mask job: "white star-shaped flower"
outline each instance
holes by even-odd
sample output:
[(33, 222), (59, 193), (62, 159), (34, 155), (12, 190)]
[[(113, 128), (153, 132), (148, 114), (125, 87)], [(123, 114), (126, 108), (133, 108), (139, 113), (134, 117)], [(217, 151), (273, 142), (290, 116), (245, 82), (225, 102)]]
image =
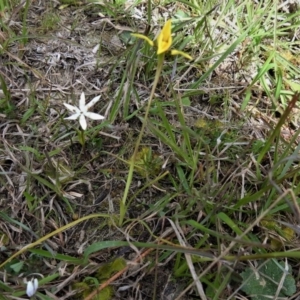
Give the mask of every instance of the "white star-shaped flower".
[(38, 279), (36, 278), (32, 278), (31, 280), (27, 282), (27, 286), (26, 293), (28, 297), (32, 297), (36, 292), (38, 288)]
[(63, 119), (70, 120), (75, 120), (79, 118), (79, 122), (83, 130), (86, 130), (87, 126), (87, 124), (86, 117), (91, 119), (94, 120), (103, 120), (105, 117), (101, 115), (96, 113), (88, 112), (89, 107), (90, 108), (98, 102), (100, 98), (100, 96), (98, 96), (94, 98), (87, 104), (85, 104), (85, 95), (83, 91), (82, 93), (79, 102), (79, 108), (75, 106), (65, 103), (63, 103), (66, 108), (74, 114), (69, 117)]

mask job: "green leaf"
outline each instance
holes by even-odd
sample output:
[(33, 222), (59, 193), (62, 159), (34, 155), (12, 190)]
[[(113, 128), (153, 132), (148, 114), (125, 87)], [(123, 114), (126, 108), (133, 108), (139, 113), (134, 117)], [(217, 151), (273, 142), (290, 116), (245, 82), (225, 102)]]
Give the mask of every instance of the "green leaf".
[(128, 242), (120, 241), (104, 241), (100, 242), (94, 243), (86, 248), (84, 252), (84, 259), (87, 260), (89, 256), (90, 255), (103, 249), (116, 247), (127, 246), (128, 246)]
[(284, 274), (285, 263), (283, 262), (278, 263), (276, 260), (272, 259), (262, 264), (254, 270), (253, 268), (248, 268), (240, 274), (245, 282), (242, 287), (242, 289), (246, 294), (251, 295), (252, 299), (257, 300), (269, 299), (276, 295), (278, 289), (283, 276), (285, 277), (282, 287), (278, 296), (281, 297), (288, 296), (292, 296), (296, 291), (296, 287), (294, 279), (290, 273), (291, 269), (290, 265), (288, 265), (288, 273)]
[(293, 91), (298, 92), (300, 91), (300, 84), (291, 80), (285, 79), (287, 80), (285, 80), (287, 84), (288, 84)]
[(55, 253), (48, 253), (50, 252), (45, 250), (39, 249), (29, 249), (28, 251), (37, 255), (53, 259), (55, 259), (71, 263), (78, 264), (82, 264), (84, 260), (77, 258), (67, 255)]
[[(4, 282), (0, 280), (0, 291), (3, 291), (12, 293), (13, 291), (13, 289), (6, 285)], [(0, 300), (2, 299), (0, 295)]]
[(31, 116), (32, 116), (36, 109), (36, 107), (32, 106), (34, 107), (29, 108), (24, 114), (21, 120), (21, 124), (25, 124)]
[(117, 258), (112, 262), (103, 264), (98, 270), (97, 273), (96, 277), (101, 281), (104, 281), (109, 278), (115, 273), (119, 272), (120, 271), (126, 267), (126, 262), (124, 258), (120, 257), (118, 258)]
[(181, 10), (178, 10), (175, 14), (175, 18), (179, 19), (180, 20), (188, 19), (190, 18), (190, 14), (189, 16), (185, 11)]
[(19, 273), (21, 270), (24, 264), (23, 260), (22, 262), (21, 260), (20, 262), (10, 265), (10, 267), (15, 273), (19, 274)]
[[(226, 214), (222, 212), (217, 215), (219, 219), (220, 219), (232, 229), (237, 235), (242, 236), (243, 234), (243, 232), (231, 218)], [(250, 240), (245, 236), (242, 238), (245, 240)]]
[(34, 148), (27, 146), (20, 146), (19, 149), (22, 150), (29, 152), (34, 154), (37, 159), (37, 160), (41, 160), (44, 159), (44, 155), (40, 154), (39, 151)]
[(182, 105), (186, 106), (190, 106), (191, 104), (190, 98), (188, 97), (183, 97), (181, 100)]
[(51, 300), (54, 299), (46, 295), (44, 295), (41, 293), (37, 292), (36, 297), (42, 300)]

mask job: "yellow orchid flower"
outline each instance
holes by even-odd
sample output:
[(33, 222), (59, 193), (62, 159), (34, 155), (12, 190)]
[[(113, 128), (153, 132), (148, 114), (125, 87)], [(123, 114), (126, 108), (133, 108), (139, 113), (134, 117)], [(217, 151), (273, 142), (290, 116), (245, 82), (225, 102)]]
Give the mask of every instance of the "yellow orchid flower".
[(157, 39), (158, 50), (157, 51), (157, 55), (161, 54), (167, 51), (168, 51), (172, 44), (171, 27), (171, 20), (168, 20), (165, 24), (159, 35)]
[[(171, 20), (168, 20), (163, 27), (161, 31), (158, 36), (157, 40), (155, 42), (150, 39), (146, 36), (141, 34), (137, 34), (133, 33), (132, 35), (139, 38), (143, 39), (148, 42), (149, 45), (153, 47), (157, 44), (157, 55), (163, 54), (169, 50), (172, 44), (172, 39), (171, 24)], [(191, 60), (192, 58), (191, 56), (186, 53), (182, 51), (176, 50), (175, 49), (170, 51), (172, 56), (173, 55), (181, 55)]]

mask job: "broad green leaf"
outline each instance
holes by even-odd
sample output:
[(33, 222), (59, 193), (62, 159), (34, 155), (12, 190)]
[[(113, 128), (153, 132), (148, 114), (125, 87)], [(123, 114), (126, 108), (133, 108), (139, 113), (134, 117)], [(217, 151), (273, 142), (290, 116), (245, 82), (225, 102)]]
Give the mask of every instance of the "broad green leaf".
[(275, 296), (279, 287), (282, 278), (285, 276), (285, 280), (278, 296), (281, 297), (288, 296), (292, 296), (296, 292), (296, 288), (295, 281), (291, 273), (291, 268), (289, 264), (287, 274), (284, 274), (285, 263), (283, 262), (278, 263), (276, 260), (272, 259), (267, 261), (266, 263), (263, 263), (255, 269), (248, 267), (245, 271), (241, 273), (244, 282), (241, 288), (246, 294), (251, 295), (251, 299), (256, 300), (270, 299)]

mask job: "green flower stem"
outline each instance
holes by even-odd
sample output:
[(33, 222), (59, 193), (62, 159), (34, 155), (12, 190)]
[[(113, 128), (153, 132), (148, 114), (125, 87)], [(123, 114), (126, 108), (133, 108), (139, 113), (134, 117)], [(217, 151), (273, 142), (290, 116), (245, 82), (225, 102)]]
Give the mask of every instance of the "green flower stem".
[(81, 148), (79, 155), (79, 160), (81, 160), (82, 156), (87, 155), (86, 151), (85, 142), (86, 140), (85, 135), (85, 131), (81, 128), (77, 130), (78, 136), (78, 140), (82, 147)]
[(121, 203), (120, 204), (120, 213), (119, 226), (122, 226), (123, 222), (127, 209), (126, 202), (128, 195), (133, 176), (135, 161), (141, 141), (145, 128), (149, 113), (152, 101), (160, 75), (162, 70), (164, 58), (164, 53), (160, 54), (162, 55), (158, 55), (158, 60), (156, 72), (151, 92), (147, 107), (146, 108), (145, 116), (140, 133), (137, 140), (132, 158), (130, 162), (130, 166), (127, 180), (126, 185)]
[(85, 131), (80, 129), (78, 131), (78, 135), (79, 141), (83, 148), (85, 147)]

